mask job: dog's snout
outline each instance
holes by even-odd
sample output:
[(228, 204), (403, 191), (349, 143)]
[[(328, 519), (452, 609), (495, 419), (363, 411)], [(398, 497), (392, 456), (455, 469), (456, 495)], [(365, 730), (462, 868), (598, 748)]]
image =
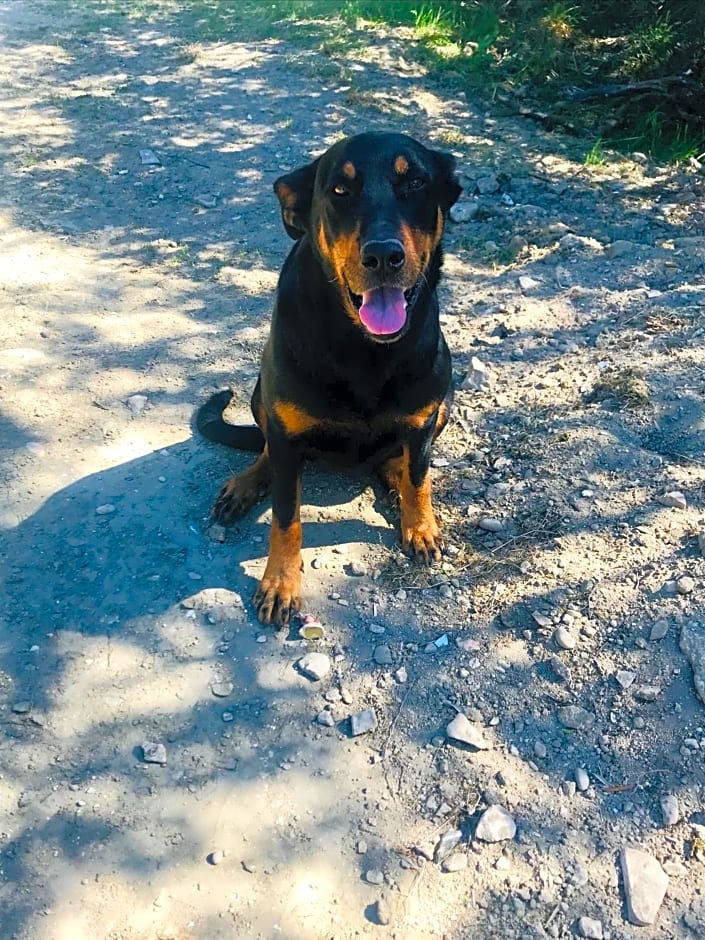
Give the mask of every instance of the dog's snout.
[(363, 266), (368, 269), (383, 274), (389, 272), (395, 272), (402, 268), (406, 259), (404, 247), (401, 242), (396, 239), (367, 241), (361, 248), (361, 261)]

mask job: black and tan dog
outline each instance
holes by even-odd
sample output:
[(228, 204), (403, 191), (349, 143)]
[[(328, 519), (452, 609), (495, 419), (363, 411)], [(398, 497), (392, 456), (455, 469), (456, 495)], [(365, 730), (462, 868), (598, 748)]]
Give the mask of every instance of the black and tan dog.
[(303, 461), (311, 456), (364, 470), (375, 469), (400, 498), (401, 538), (404, 549), (425, 562), (440, 558), (440, 531), (432, 508), (429, 469), (431, 443), (445, 426), (452, 397), (450, 355), (440, 328), (436, 291), (442, 262), (441, 240), (446, 213), (460, 194), (452, 156), (428, 149), (409, 137), (390, 133), (369, 133), (342, 140), (313, 162), (282, 177), (274, 183), (286, 231), (296, 241), (281, 271), (271, 326), (251, 404), (257, 428), (232, 426), (221, 419), (232, 393), (220, 392), (199, 409), (197, 424), (203, 436), (239, 449), (262, 451), (252, 467), (225, 483), (212, 510), (215, 518), (227, 524), (246, 512), (271, 486), (273, 510), (268, 563), (253, 600), (261, 621), (285, 624), (300, 607), (301, 559), (300, 493)]

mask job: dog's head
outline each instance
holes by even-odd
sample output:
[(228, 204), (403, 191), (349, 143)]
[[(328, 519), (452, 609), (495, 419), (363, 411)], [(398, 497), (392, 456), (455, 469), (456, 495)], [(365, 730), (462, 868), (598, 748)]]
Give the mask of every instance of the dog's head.
[(346, 312), (376, 342), (391, 342), (406, 333), (415, 301), (420, 293), (431, 264), (439, 249), (446, 213), (462, 192), (454, 173), (455, 163), (453, 156), (427, 148), (408, 136), (389, 133), (367, 133), (340, 141), (312, 163), (279, 178), (274, 185), (287, 233), (296, 240), (307, 234), (328, 276), (336, 281)]

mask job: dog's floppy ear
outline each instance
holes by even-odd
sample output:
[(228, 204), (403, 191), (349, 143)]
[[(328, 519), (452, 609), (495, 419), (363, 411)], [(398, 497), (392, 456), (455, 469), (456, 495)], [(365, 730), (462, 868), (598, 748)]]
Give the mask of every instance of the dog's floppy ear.
[(313, 162), (281, 177), (274, 184), (274, 189), (280, 203), (283, 224), (291, 239), (298, 240), (305, 234), (309, 227), (315, 178), (319, 160)]
[(454, 205), (463, 191), (455, 173), (456, 162), (455, 157), (451, 154), (439, 151), (433, 151), (437, 169), (437, 179), (441, 195), (440, 205), (445, 213)]

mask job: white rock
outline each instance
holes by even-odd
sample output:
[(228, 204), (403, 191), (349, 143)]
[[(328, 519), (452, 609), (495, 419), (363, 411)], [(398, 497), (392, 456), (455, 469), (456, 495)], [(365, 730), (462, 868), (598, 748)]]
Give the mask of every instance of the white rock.
[(534, 278), (527, 275), (523, 275), (518, 278), (519, 287), (524, 291), (533, 289), (539, 286), (541, 282)]
[(463, 224), (472, 221), (477, 215), (479, 208), (479, 203), (468, 201), (463, 201), (457, 203), (451, 207), (449, 214), (451, 221), (457, 224)]
[(167, 755), (165, 746), (161, 743), (157, 742), (153, 742), (145, 740), (141, 745), (144, 762), (165, 765), (167, 761)]
[(655, 922), (670, 880), (657, 860), (647, 852), (640, 849), (626, 847), (621, 850), (620, 859), (626, 897), (628, 921), (636, 926), (646, 926)]
[(618, 670), (615, 675), (615, 679), (622, 689), (627, 689), (632, 685), (636, 678), (636, 673), (628, 670)]
[(490, 386), (490, 376), (486, 365), (478, 358), (474, 356), (472, 356), (470, 364), (470, 370), (460, 385), (461, 389), (482, 390)]
[(408, 681), (408, 673), (407, 668), (403, 666), (398, 669), (394, 672), (394, 677), (398, 683), (403, 684)]
[(572, 631), (564, 625), (561, 625), (554, 633), (554, 640), (559, 648), (566, 650), (573, 650), (577, 644), (577, 638), (574, 632)]
[(370, 884), (378, 886), (384, 884), (384, 877), (382, 872), (374, 869), (366, 870), (365, 877), (366, 881)]
[(516, 823), (508, 811), (498, 804), (494, 804), (487, 808), (480, 817), (475, 832), (475, 838), (484, 842), (493, 843), (513, 839), (516, 833)]
[(494, 173), (477, 179), (475, 184), (478, 192), (482, 195), (490, 195), (499, 191), (500, 185), (497, 177)]
[(477, 524), (480, 529), (484, 531), (495, 533), (501, 532), (503, 530), (504, 526), (501, 520), (490, 517), (481, 517)]
[(462, 838), (462, 831), (459, 829), (453, 829), (443, 833), (435, 847), (433, 855), (434, 862), (441, 863), (456, 847)]
[(325, 654), (317, 652), (311, 652), (302, 657), (298, 662), (298, 667), (302, 673), (312, 680), (317, 681), (325, 677), (330, 670), (331, 666), (330, 658)]
[(115, 512), (116, 508), (113, 504), (103, 504), (97, 507), (95, 511), (97, 515), (107, 515), (111, 514)]
[(660, 620), (662, 621), (657, 621), (652, 625), (650, 633), (650, 640), (654, 641), (663, 639), (668, 634), (669, 624), (667, 620)]
[(481, 729), (468, 720), (464, 714), (458, 713), (448, 725), (446, 729), (446, 734), (448, 738), (466, 744), (470, 745), (478, 750), (487, 750), (490, 746), (485, 740)]
[(585, 792), (589, 788), (590, 784), (589, 776), (587, 772), (584, 768), (577, 768), (575, 772), (575, 779), (577, 790), (581, 792)]
[(578, 930), (578, 935), (589, 940), (603, 940), (604, 935), (603, 930), (602, 923), (595, 919), (583, 916), (579, 918), (577, 926)]
[(445, 858), (441, 864), (441, 871), (448, 873), (459, 871), (468, 867), (468, 857), (466, 853), (462, 852), (455, 852)]
[(658, 502), (663, 505), (684, 510), (687, 508), (687, 501), (685, 495), (680, 491), (673, 490), (675, 491), (670, 491), (658, 497)]
[(140, 415), (144, 410), (148, 402), (147, 396), (140, 394), (134, 394), (126, 399), (126, 405), (130, 412), (135, 415)]

